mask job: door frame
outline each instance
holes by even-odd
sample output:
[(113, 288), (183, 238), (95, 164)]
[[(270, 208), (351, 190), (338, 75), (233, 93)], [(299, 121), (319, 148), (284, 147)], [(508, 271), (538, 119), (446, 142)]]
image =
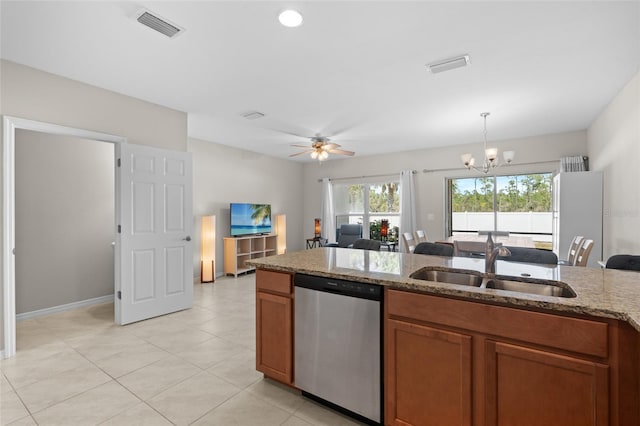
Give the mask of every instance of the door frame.
[(128, 142), (126, 137), (97, 132), (4, 115), (3, 120), (3, 152), (2, 163), (3, 167), (2, 208), (3, 216), (2, 231), (2, 256), (3, 272), (2, 276), (3, 298), (3, 349), (0, 353), (0, 359), (14, 356), (16, 349), (15, 279), (15, 259), (14, 255), (15, 245), (15, 154), (16, 130), (29, 130), (58, 135), (74, 137), (117, 144)]

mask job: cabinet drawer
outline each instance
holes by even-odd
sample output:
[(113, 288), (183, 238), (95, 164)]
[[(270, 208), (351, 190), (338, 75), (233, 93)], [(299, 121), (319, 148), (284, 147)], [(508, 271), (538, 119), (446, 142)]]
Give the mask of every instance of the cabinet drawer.
[(527, 311), (515, 308), (504, 307), (427, 295), (394, 290), (388, 290), (386, 298), (389, 317), (407, 318), (432, 323), (523, 341), (578, 353), (606, 358), (608, 354), (608, 323), (538, 312)]
[(256, 272), (256, 289), (289, 296), (292, 294), (292, 274), (259, 269)]

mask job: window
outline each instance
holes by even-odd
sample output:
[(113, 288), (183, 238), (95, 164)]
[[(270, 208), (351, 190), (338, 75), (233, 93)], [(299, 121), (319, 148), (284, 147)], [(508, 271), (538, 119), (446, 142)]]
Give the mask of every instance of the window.
[(448, 179), (448, 214), (447, 233), (451, 235), (489, 230), (509, 231), (511, 234), (532, 236), (537, 247), (551, 248), (552, 217), (551, 172), (534, 174)]
[(397, 237), (400, 220), (399, 181), (394, 182), (346, 184), (334, 184), (333, 189), (336, 218), (336, 226), (338, 230), (342, 224), (363, 224), (363, 238), (380, 239), (380, 230), (382, 219), (388, 220), (389, 226), (389, 240), (394, 241)]

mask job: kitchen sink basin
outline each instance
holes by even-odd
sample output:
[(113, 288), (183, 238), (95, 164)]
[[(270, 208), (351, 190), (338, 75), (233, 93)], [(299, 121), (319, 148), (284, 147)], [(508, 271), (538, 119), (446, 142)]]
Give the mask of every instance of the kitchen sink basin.
[(576, 297), (576, 293), (566, 284), (558, 281), (544, 280), (532, 278), (524, 278), (510, 279), (503, 277), (484, 274), (474, 271), (457, 270), (457, 271), (446, 270), (441, 267), (424, 267), (410, 274), (410, 278), (435, 282), (453, 284), (521, 293), (549, 296), (571, 298)]
[(517, 281), (501, 279), (486, 279), (483, 283), (481, 287), (508, 291), (522, 293), (550, 296), (570, 298), (576, 297), (576, 293), (564, 283), (556, 282), (547, 282)]
[(439, 270), (427, 267), (414, 272), (410, 276), (410, 278), (437, 282), (471, 286), (479, 287), (482, 283), (483, 279), (481, 275), (476, 274), (469, 272), (470, 273), (447, 271)]

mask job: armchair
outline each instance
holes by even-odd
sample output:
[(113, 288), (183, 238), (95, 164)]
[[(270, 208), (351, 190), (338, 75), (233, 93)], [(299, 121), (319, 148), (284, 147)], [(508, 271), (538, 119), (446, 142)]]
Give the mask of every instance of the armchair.
[(325, 247), (341, 247), (345, 248), (351, 246), (354, 242), (362, 237), (362, 225), (358, 224), (343, 224), (340, 228), (340, 233), (338, 238), (338, 242), (325, 245)]

